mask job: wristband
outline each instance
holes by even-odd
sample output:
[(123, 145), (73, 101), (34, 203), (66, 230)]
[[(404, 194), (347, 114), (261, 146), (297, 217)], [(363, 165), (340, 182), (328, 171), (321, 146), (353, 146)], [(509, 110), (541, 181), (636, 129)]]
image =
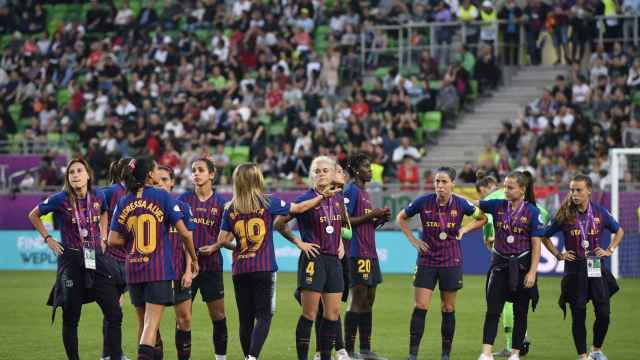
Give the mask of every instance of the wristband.
[(50, 238), (53, 238), (49, 233), (48, 235), (44, 237), (43, 241), (46, 243), (48, 242), (46, 241)]
[(555, 255), (555, 256), (557, 260), (561, 260), (562, 258), (562, 253), (559, 252), (559, 253)]

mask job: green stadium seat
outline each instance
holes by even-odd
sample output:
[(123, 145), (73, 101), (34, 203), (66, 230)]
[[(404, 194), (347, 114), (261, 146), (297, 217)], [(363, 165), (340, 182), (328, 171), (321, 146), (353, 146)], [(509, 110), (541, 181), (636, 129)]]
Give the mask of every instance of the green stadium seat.
[(374, 75), (378, 78), (384, 78), (389, 73), (390, 69), (389, 67), (378, 67), (375, 71)]
[(68, 103), (72, 95), (68, 89), (64, 88), (57, 91), (56, 96), (56, 98), (59, 108), (61, 108), (65, 107)]
[(234, 167), (243, 163), (249, 162), (250, 158), (250, 147), (248, 146), (244, 146), (238, 145), (233, 148), (233, 152), (231, 156), (231, 165), (234, 166)]
[(23, 147), (24, 137), (23, 133), (17, 133), (15, 134), (11, 134), (9, 138), (10, 143), (9, 144), (9, 149), (10, 153), (21, 153)]
[(442, 116), (441, 112), (437, 111), (432, 111), (419, 114), (419, 119), (421, 127), (426, 133), (437, 133), (441, 129), (442, 125)]
[(474, 100), (478, 98), (479, 94), (479, 82), (476, 80), (470, 80), (470, 89), (469, 98), (472, 100)]
[(10, 105), (8, 110), (9, 114), (13, 121), (16, 126), (20, 121), (21, 109), (21, 105), (15, 103)]
[(267, 134), (271, 139), (284, 135), (286, 129), (287, 123), (287, 119), (283, 119), (277, 122), (271, 122), (268, 128), (267, 129)]
[(632, 94), (632, 101), (635, 106), (640, 106), (640, 91), (637, 91)]
[(442, 81), (438, 80), (429, 80), (429, 85), (432, 90), (440, 90), (442, 87)]
[(71, 133), (67, 133), (63, 134), (62, 139), (63, 137), (64, 142), (66, 142), (68, 146), (72, 148), (76, 146), (78, 143), (80, 139), (78, 134), (77, 133), (69, 132)]

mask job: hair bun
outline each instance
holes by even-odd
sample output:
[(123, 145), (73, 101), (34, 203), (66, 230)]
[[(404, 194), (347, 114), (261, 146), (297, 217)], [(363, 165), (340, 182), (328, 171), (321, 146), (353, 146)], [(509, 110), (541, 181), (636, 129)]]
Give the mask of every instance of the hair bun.
[(480, 169), (478, 169), (475, 174), (478, 181), (486, 177), (486, 172), (484, 170)]

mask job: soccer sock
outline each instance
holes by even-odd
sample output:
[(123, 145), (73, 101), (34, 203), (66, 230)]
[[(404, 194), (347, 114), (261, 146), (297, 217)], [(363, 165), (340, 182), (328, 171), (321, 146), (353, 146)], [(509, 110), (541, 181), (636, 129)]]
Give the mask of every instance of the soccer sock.
[(156, 343), (154, 348), (154, 352), (153, 359), (156, 360), (162, 360), (163, 358), (163, 343), (160, 332), (158, 329), (156, 336)]
[(372, 312), (365, 312), (360, 314), (360, 319), (358, 328), (359, 332), (360, 348), (361, 351), (370, 351), (371, 347), (370, 342), (371, 344), (372, 318)]
[(138, 354), (137, 359), (140, 360), (154, 360), (155, 358), (155, 351), (154, 347), (148, 345), (140, 344), (138, 347)]
[(586, 328), (585, 324), (586, 320), (586, 308), (577, 308), (571, 307), (572, 317), (572, 333), (575, 347), (578, 354), (583, 354), (587, 353), (586, 334)]
[(176, 328), (175, 337), (175, 343), (177, 352), (178, 360), (188, 360), (191, 355), (191, 331), (184, 331)]
[(503, 307), (502, 317), (506, 343), (506, 349), (510, 351), (512, 347), (511, 334), (513, 330), (513, 303), (509, 302), (506, 302)]
[(597, 348), (601, 348), (603, 344), (605, 337), (607, 333), (610, 321), (610, 308), (609, 303), (605, 305), (600, 305), (596, 306), (595, 317), (595, 321), (593, 327), (593, 346)]
[(316, 342), (316, 352), (320, 352), (321, 350), (321, 331), (323, 324), (324, 320), (322, 316), (322, 314), (318, 313), (320, 314), (317, 314), (315, 322), (314, 327)]
[(67, 354), (67, 358), (71, 360), (75, 360), (79, 359), (78, 347), (77, 324), (75, 325), (69, 325), (63, 324), (62, 331), (63, 342), (66, 354)]
[(427, 309), (422, 309), (414, 308), (411, 319), (410, 326), (410, 354), (417, 356), (422, 336), (423, 336), (426, 316), (427, 314)]
[(321, 360), (331, 360), (331, 355), (333, 348), (337, 331), (337, 327), (339, 326), (339, 322), (336, 320), (332, 320), (324, 319), (322, 323), (321, 334)]
[(296, 351), (297, 349), (298, 360), (307, 360), (310, 340), (311, 328), (314, 322), (308, 319), (303, 316), (300, 316), (296, 329)]
[(442, 312), (441, 332), (442, 340), (442, 353), (446, 353), (448, 354), (451, 352), (453, 339), (455, 331), (455, 312)]
[(258, 358), (262, 348), (265, 342), (269, 332), (270, 326), (271, 318), (257, 318), (253, 330), (251, 338), (251, 344), (249, 352), (249, 355)]
[(356, 335), (359, 325), (360, 318), (360, 314), (352, 311), (347, 311), (345, 317), (345, 347), (348, 353), (353, 353), (354, 349)]
[(342, 325), (342, 321), (340, 317), (338, 317), (338, 325), (336, 330), (335, 347), (336, 350), (344, 349), (345, 347), (343, 337)]
[(227, 347), (228, 335), (226, 322), (226, 318), (221, 319), (213, 321), (213, 335), (212, 337), (214, 346), (214, 350), (215, 354), (220, 355), (227, 355)]

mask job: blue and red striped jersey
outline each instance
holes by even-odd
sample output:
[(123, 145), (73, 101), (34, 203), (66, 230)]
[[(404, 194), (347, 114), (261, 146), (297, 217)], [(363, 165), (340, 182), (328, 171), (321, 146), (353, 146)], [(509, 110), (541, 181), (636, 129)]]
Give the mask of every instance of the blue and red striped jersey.
[[(331, 255), (337, 255), (339, 246), (341, 239), (341, 231), (343, 220), (342, 213), (344, 198), (342, 194), (337, 194), (332, 197), (327, 199), (323, 199), (319, 205), (301, 214), (297, 214), (296, 217), (303, 242), (319, 244), (321, 253)], [(315, 198), (318, 194), (313, 188), (296, 198), (295, 202), (298, 203)]]
[[(545, 231), (544, 236), (548, 238), (558, 232), (562, 232), (564, 236), (565, 249), (575, 251), (578, 258), (583, 258), (586, 256), (583, 241), (588, 241), (587, 249), (592, 255), (594, 250), (598, 247), (602, 247), (602, 240), (603, 230), (608, 229), (611, 233), (615, 233), (621, 228), (619, 224), (606, 209), (595, 203), (590, 203), (592, 214), (588, 217), (588, 210), (583, 213), (578, 212), (577, 217), (573, 223), (560, 224), (554, 219)], [(583, 237), (581, 226), (586, 231), (587, 235)]]
[[(380, 220), (376, 221), (372, 220), (361, 224), (352, 226), (352, 238), (350, 244), (350, 248), (348, 252), (350, 258), (377, 258), (375, 238), (375, 230), (377, 225), (384, 223)], [(349, 217), (358, 217), (363, 216), (369, 213), (373, 210), (373, 205), (370, 199), (368, 192), (364, 189), (359, 188), (355, 182), (351, 182), (347, 186), (344, 193), (344, 200), (348, 213)]]
[[(113, 213), (118, 202), (122, 197), (126, 195), (127, 191), (123, 184), (117, 183), (100, 189), (99, 191), (103, 194), (106, 203), (108, 207), (108, 222), (110, 225)], [(127, 252), (124, 247), (113, 247), (111, 246), (107, 248), (107, 253), (113, 257), (118, 261), (123, 262), (126, 260)]]
[[(210, 197), (204, 201), (200, 201), (195, 192), (186, 192), (178, 197), (178, 200), (187, 203), (191, 208), (192, 214), (192, 220), (196, 226), (193, 232), (194, 245), (196, 249), (206, 245), (212, 245), (217, 241), (225, 202), (223, 198), (215, 192)], [(198, 256), (199, 267), (201, 272), (210, 271), (222, 271), (223, 262), (221, 252), (219, 251), (211, 255), (207, 256), (202, 255)]]
[[(174, 257), (173, 258), (175, 268), (179, 279), (181, 278), (184, 273), (186, 266), (185, 250), (180, 236), (175, 226), (171, 225), (169, 232), (169, 236), (173, 246)], [(195, 225), (192, 220), (192, 212), (190, 207), (187, 203), (177, 200), (178, 205), (182, 211), (183, 217), (182, 219), (187, 229), (193, 233), (195, 230)]]
[(280, 199), (272, 197), (267, 197), (268, 203), (257, 212), (245, 214), (236, 211), (230, 207), (225, 210), (223, 215), (221, 229), (225, 231), (232, 232), (237, 241), (237, 245), (233, 252), (232, 274), (236, 274), (266, 271), (277, 271), (277, 266), (274, 249), (273, 238), (273, 222), (276, 215), (289, 215), (290, 204)]
[(167, 191), (146, 186), (135, 194), (129, 193), (120, 200), (113, 215), (110, 229), (119, 233), (126, 241), (125, 246), (129, 251), (125, 265), (126, 278), (128, 284), (169, 280), (177, 280), (177, 274), (173, 260), (174, 254), (173, 244), (169, 238), (169, 232), (170, 226), (183, 219), (183, 213), (180, 207)]
[[(38, 206), (39, 212), (43, 215), (53, 212), (55, 221), (59, 226), (61, 235), (60, 241), (64, 248), (82, 249), (83, 245), (80, 235), (78, 226), (73, 206), (67, 193), (63, 191), (54, 194), (42, 202)], [(103, 212), (108, 211), (103, 195), (97, 192), (91, 192), (91, 204), (87, 205), (87, 197), (76, 200), (76, 204), (80, 218), (80, 228), (88, 230), (92, 247), (99, 252), (101, 251), (100, 241), (101, 241), (99, 228), (100, 216)]]
[(501, 254), (506, 255), (518, 255), (531, 249), (531, 237), (542, 237), (544, 234), (544, 230), (542, 218), (536, 204), (525, 202), (521, 209), (512, 209), (510, 201), (501, 199), (481, 200), (479, 206), (482, 211), (492, 215), (496, 232), (494, 249)]
[[(457, 235), (461, 226), (464, 215), (473, 215), (476, 210), (475, 206), (468, 201), (456, 195), (452, 195), (448, 203), (442, 206), (438, 204), (436, 193), (431, 193), (419, 197), (408, 205), (404, 210), (409, 218), (419, 213), (422, 227), (422, 235), (421, 239), (429, 245), (429, 250), (425, 253), (418, 253), (417, 265), (444, 268), (462, 266), (463, 256)], [(441, 239), (441, 234), (445, 234), (445, 238)]]

